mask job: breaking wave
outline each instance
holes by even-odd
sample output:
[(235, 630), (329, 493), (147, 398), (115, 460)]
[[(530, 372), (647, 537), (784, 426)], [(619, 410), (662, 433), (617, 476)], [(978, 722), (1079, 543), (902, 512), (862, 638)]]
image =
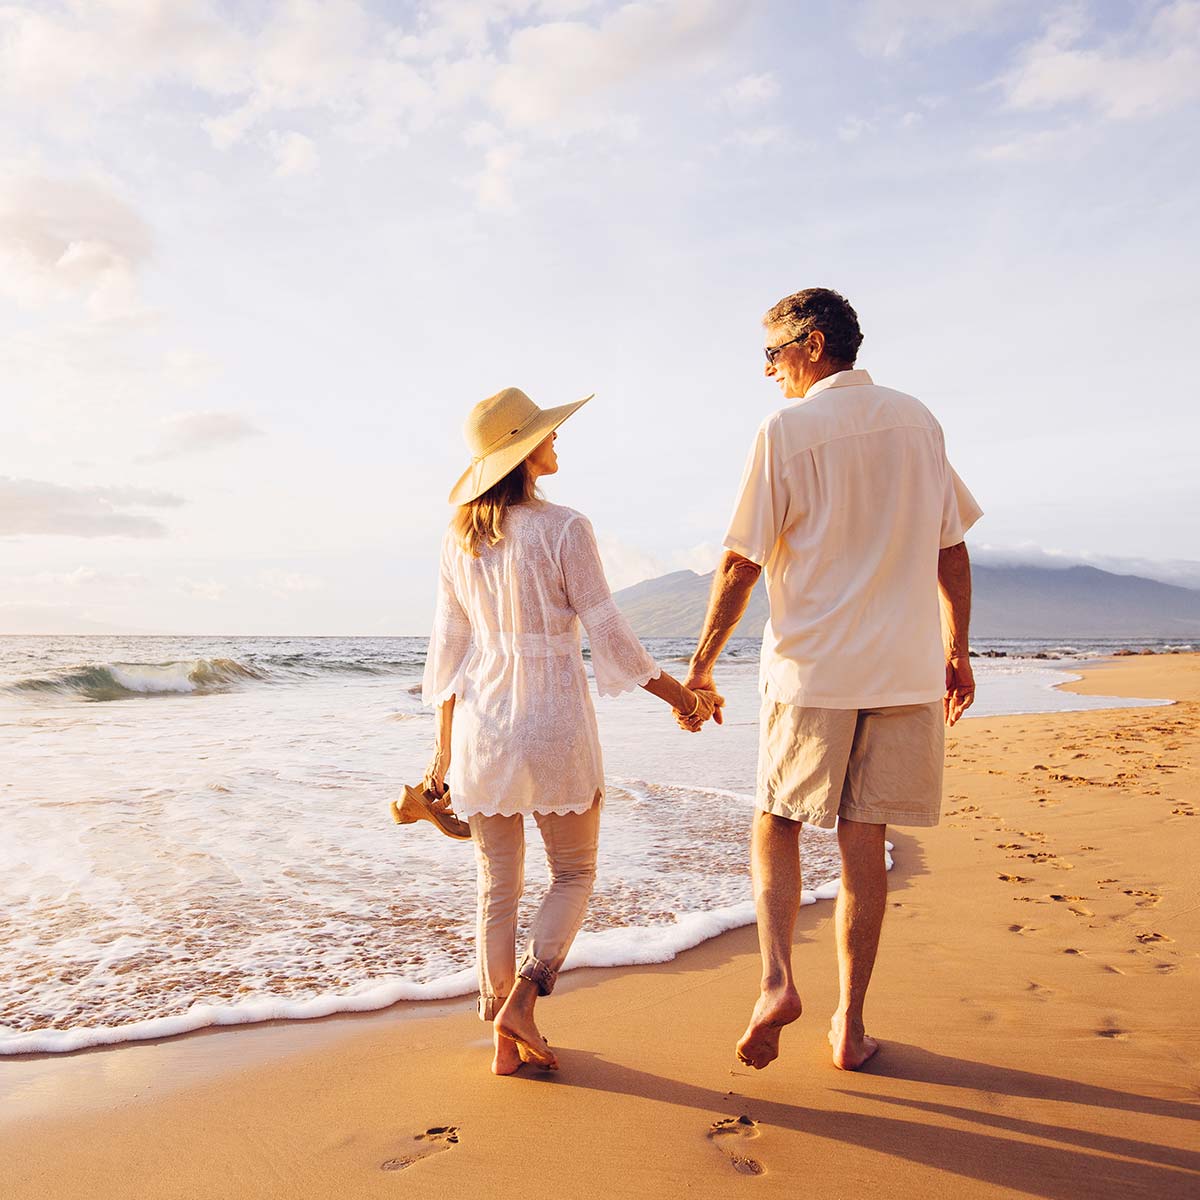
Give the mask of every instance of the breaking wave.
[(113, 662), (60, 669), (46, 676), (23, 679), (4, 688), (9, 692), (77, 696), (83, 699), (104, 701), (146, 696), (221, 692), (249, 682), (268, 679), (266, 672), (228, 658), (198, 659), (153, 664)]
[(366, 646), (361, 656), (355, 654), (356, 647), (341, 644), (327, 648), (318, 642), (304, 652), (277, 645), (262, 649), (245, 643), (224, 652), (188, 654), (164, 661), (133, 660), (140, 646), (120, 647), (135, 650), (131, 656), (97, 661), (61, 660), (59, 665), (40, 665), (23, 677), (14, 672), (5, 680), (0, 670), (0, 692), (31, 699), (65, 697), (91, 701), (111, 701), (145, 697), (216, 694), (250, 686), (297, 685), (342, 677), (384, 679), (402, 677), (401, 692), (413, 690), (404, 685), (421, 674), (424, 663), (424, 641), (415, 646), (389, 646), (381, 654), (378, 647)]

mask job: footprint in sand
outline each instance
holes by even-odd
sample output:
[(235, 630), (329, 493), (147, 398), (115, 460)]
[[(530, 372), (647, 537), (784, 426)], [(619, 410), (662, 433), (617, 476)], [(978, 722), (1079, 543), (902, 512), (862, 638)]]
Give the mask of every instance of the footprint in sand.
[(1053, 990), (1034, 981), (1028, 983), (1027, 989), (1034, 997), (1040, 1000), (1049, 1000), (1053, 994)]
[(1060, 869), (1073, 869), (1073, 864), (1060, 859), (1055, 853), (1048, 851), (1032, 851), (1019, 856), (1029, 859), (1035, 865), (1048, 865)]
[(1066, 903), (1070, 911), (1078, 916), (1087, 917), (1095, 916), (1094, 912), (1081, 903), (1084, 897), (1061, 894), (1051, 894), (1048, 899), (1058, 902)]
[(1032, 882), (1032, 878), (1003, 873), (999, 873), (997, 877), (1000, 881), (1014, 883), (1025, 883)]
[(1135, 899), (1135, 903), (1140, 907), (1151, 907), (1161, 903), (1161, 896), (1149, 890), (1132, 888), (1123, 889), (1123, 894), (1131, 897)]
[(1024, 934), (1037, 932), (1036, 928), (1014, 923), (1009, 926), (1008, 928), (1010, 932)]
[(741, 1152), (744, 1143), (760, 1136), (760, 1131), (756, 1122), (747, 1116), (743, 1115), (736, 1118), (724, 1118), (713, 1123), (707, 1136), (729, 1160), (735, 1171), (745, 1175), (758, 1176), (766, 1173), (765, 1167), (756, 1159)]
[(1148, 931), (1135, 934), (1136, 939), (1139, 943), (1146, 944), (1157, 942), (1173, 941), (1168, 936), (1154, 931)]
[(1104, 1024), (1098, 1029), (1095, 1032), (1097, 1036), (1113, 1040), (1127, 1040), (1128, 1036), (1128, 1031), (1123, 1030), (1110, 1020), (1106, 1020)]
[(447, 1150), (459, 1142), (458, 1127), (452, 1126), (431, 1127), (423, 1133), (412, 1136), (412, 1140), (415, 1145), (411, 1151), (386, 1160), (380, 1165), (383, 1171), (398, 1171), (410, 1167), (424, 1158)]

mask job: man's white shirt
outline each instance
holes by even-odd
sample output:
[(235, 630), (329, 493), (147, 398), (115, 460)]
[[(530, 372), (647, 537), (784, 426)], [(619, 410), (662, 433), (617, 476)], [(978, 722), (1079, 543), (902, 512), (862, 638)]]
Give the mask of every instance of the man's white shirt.
[(771, 615), (764, 632), (760, 676), (765, 696), (782, 703), (819, 708), (869, 708), (930, 702), (945, 694), (945, 671), (937, 580), (938, 550), (958, 544), (983, 512), (948, 462), (941, 426), (923, 404), (911, 396), (875, 385), (866, 370), (848, 370), (820, 379), (805, 397), (769, 416), (760, 427), (746, 465), (724, 547), (764, 567)]

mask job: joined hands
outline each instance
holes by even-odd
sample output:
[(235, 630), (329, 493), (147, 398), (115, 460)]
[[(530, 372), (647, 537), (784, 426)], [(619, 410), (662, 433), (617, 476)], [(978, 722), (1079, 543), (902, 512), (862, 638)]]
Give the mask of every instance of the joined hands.
[(724, 723), (722, 709), (726, 700), (715, 689), (711, 678), (690, 677), (683, 687), (694, 696), (692, 703), (695, 707), (695, 711), (682, 712), (678, 709), (673, 709), (673, 714), (679, 727), (685, 731), (695, 733), (711, 718), (718, 724)]

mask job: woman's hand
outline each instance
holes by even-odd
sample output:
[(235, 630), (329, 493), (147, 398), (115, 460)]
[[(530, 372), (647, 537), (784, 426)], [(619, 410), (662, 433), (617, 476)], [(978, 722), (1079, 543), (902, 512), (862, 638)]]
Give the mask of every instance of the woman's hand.
[(718, 724), (722, 723), (722, 708), (725, 702), (723, 697), (712, 688), (698, 688), (694, 690), (685, 687), (685, 698), (688, 703), (687, 711), (674, 710), (676, 721), (683, 730), (696, 733), (712, 717)]
[(425, 773), (423, 781), (423, 787), (426, 792), (440, 798), (445, 792), (445, 777), (450, 765), (451, 756), (449, 748), (440, 747), (435, 747), (433, 757)]

